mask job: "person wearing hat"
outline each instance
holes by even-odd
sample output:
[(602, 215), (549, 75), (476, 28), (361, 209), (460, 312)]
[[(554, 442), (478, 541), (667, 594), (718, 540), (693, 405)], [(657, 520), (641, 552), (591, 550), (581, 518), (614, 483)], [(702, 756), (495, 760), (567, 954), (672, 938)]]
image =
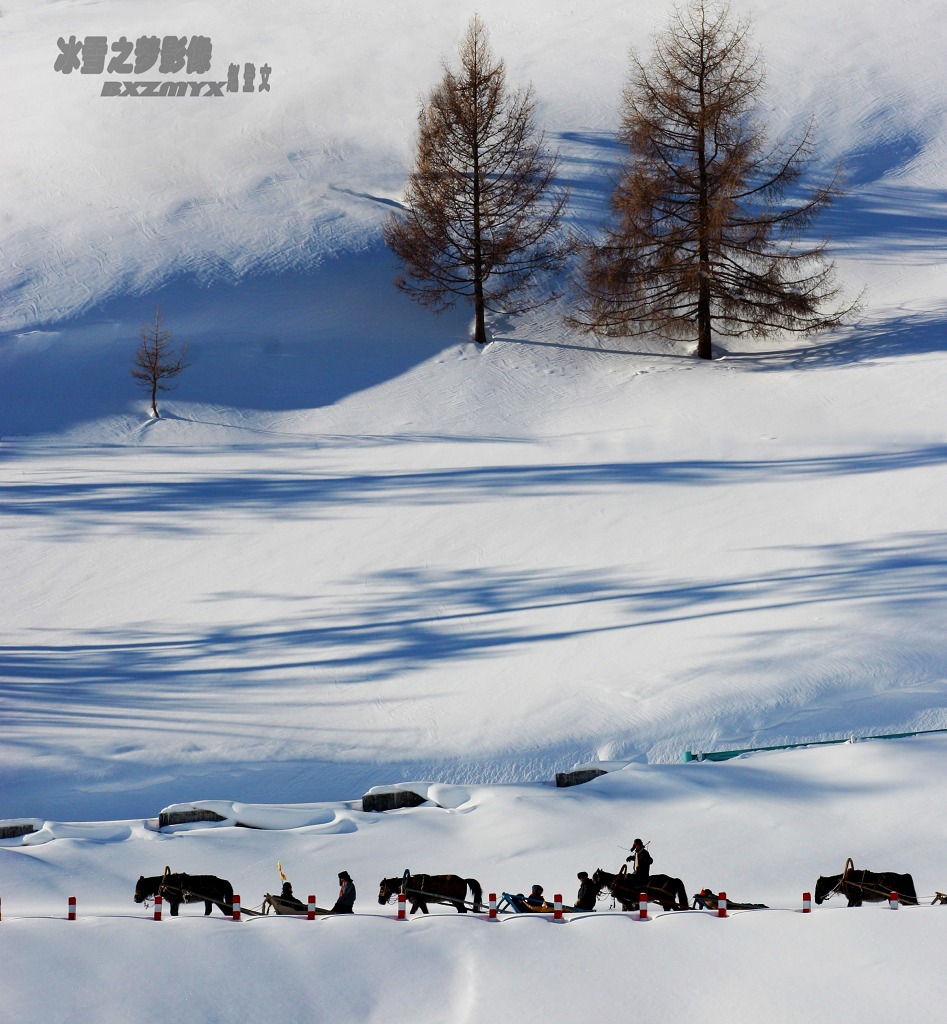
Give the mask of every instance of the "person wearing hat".
[(597, 895), (597, 891), (594, 884), (586, 871), (580, 871), (577, 875), (580, 884), (575, 903), (575, 909), (586, 911), (594, 911)]
[(356, 897), (356, 890), (350, 875), (347, 871), (341, 871), (338, 875), (340, 886), (339, 894), (336, 902), (329, 913), (338, 914), (350, 914), (354, 913), (354, 904)]
[(633, 872), (628, 874), (627, 884), (640, 885), (647, 881), (650, 875), (650, 870), (653, 860), (640, 838), (636, 838), (633, 842), (630, 852), (630, 856), (626, 858), (626, 862), (633, 862)]
[(543, 886), (535, 883), (531, 888), (531, 892), (529, 896), (525, 898), (525, 903), (535, 909), (545, 909), (546, 905), (543, 894)]
[(283, 904), (292, 907), (293, 910), (300, 913), (308, 909), (306, 906), (294, 896), (292, 886), (289, 881), (284, 881), (280, 898)]

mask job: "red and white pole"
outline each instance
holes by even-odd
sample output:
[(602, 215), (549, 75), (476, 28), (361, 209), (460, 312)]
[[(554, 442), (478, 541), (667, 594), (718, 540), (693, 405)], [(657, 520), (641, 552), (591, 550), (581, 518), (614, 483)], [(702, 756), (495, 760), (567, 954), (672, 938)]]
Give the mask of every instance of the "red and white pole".
[(648, 898), (647, 893), (639, 893), (639, 919), (643, 920), (647, 920), (648, 916)]
[(314, 894), (310, 894), (308, 897), (308, 904), (307, 919), (311, 921), (315, 919), (316, 915), (316, 898)]
[(397, 920), (406, 920), (406, 897), (403, 893), (398, 895), (398, 905)]
[(497, 920), (497, 898), (495, 893), (490, 893), (488, 898), (489, 900), (489, 909), (488, 920)]
[(562, 903), (562, 898), (561, 894), (554, 894), (554, 920), (563, 920)]
[(162, 895), (156, 895), (154, 899), (154, 921), (162, 921), (163, 899)]
[(241, 911), (240, 896), (235, 893), (233, 897), (232, 916), (233, 921), (241, 921)]
[(76, 897), (70, 896), (68, 899), (68, 921), (76, 920), (77, 916), (77, 902)]
[(808, 892), (804, 892), (802, 898), (803, 905), (802, 910), (803, 913), (811, 913), (811, 894)]
[(718, 898), (718, 917), (722, 918), (727, 917), (727, 897), (725, 892), (720, 892)]
[(898, 909), (899, 905), (899, 898), (898, 893), (892, 891), (889, 895), (889, 907), (894, 910)]

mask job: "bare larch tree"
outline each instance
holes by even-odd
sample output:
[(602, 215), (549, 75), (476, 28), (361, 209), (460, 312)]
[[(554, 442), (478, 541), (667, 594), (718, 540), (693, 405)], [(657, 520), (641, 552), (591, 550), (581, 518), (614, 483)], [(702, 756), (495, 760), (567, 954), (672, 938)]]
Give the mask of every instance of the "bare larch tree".
[(140, 386), (150, 391), (151, 407), (154, 418), (159, 418), (156, 392), (172, 390), (177, 385), (170, 383), (189, 365), (186, 361), (187, 345), (179, 351), (173, 346), (171, 332), (164, 327), (160, 310), (156, 307), (154, 322), (142, 324), (141, 340), (134, 357), (131, 375), (138, 381)]
[(602, 242), (585, 245), (581, 300), (574, 322), (595, 333), (626, 335), (654, 333), (666, 338), (697, 338), (697, 356), (711, 359), (713, 334), (765, 336), (779, 331), (810, 332), (838, 324), (853, 307), (839, 308), (834, 263), (826, 256), (826, 243), (804, 237), (816, 216), (839, 194), (837, 173), (827, 184), (802, 188), (812, 157), (812, 121), (793, 145), (771, 147), (752, 111), (765, 79), (759, 54), (749, 52), (749, 21), (732, 19), (728, 5), (694, 0), (688, 6), (676, 9), (667, 30), (658, 37), (648, 63), (634, 56), (624, 94), (619, 137), (630, 153), (611, 201), (614, 218)]
[(531, 88), (509, 91), (504, 61), (494, 59), (484, 23), (476, 15), (468, 26), (460, 48), (460, 66), (456, 71), (445, 65), (443, 78), (420, 108), (415, 163), (405, 191), (404, 212), (390, 215), (383, 226), (386, 242), (402, 266), (396, 285), (413, 299), (438, 312), (453, 306), (459, 296), (474, 303), (476, 342), (486, 343), (485, 313), (489, 309), (516, 313), (532, 306), (527, 295), (543, 274), (561, 268), (569, 247), (559, 228), (567, 193), (555, 185), (557, 159), (546, 151), (543, 136), (534, 126), (535, 102)]

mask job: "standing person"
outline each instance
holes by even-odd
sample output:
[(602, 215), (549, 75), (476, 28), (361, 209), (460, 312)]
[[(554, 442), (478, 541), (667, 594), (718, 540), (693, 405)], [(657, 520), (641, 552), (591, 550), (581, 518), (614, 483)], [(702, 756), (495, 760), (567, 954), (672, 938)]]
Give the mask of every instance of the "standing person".
[(356, 897), (356, 890), (350, 875), (347, 871), (343, 871), (338, 874), (340, 886), (339, 894), (335, 904), (331, 909), (330, 913), (337, 914), (341, 914), (345, 913), (350, 914), (354, 913), (354, 904)]
[(642, 885), (650, 877), (650, 871), (653, 860), (640, 838), (636, 838), (631, 846), (630, 856), (626, 858), (626, 862), (633, 862), (633, 871), (629, 873), (627, 881), (629, 885)]
[(597, 896), (597, 889), (586, 871), (581, 871), (576, 875), (580, 883), (575, 903), (575, 908), (579, 910), (594, 910)]

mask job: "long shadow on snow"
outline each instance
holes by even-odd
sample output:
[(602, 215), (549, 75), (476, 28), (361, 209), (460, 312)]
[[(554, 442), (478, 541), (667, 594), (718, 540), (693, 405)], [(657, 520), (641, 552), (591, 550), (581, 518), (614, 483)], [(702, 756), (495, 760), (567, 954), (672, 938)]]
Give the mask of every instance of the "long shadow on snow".
[(387, 250), (374, 248), (326, 261), (309, 271), (294, 269), (205, 286), (191, 278), (174, 278), (148, 294), (115, 296), (79, 317), (0, 336), (0, 433), (5, 437), (59, 431), (87, 421), (147, 409), (145, 394), (128, 375), (143, 323), (152, 320), (158, 306), (176, 345), (188, 344), (189, 367), (177, 382), (174, 400), (250, 410), (279, 411), (323, 407), (402, 374), (454, 342), (465, 342), (469, 313), (462, 306), (438, 319), (399, 293), (392, 284), (396, 266)]
[(911, 313), (876, 321), (866, 320), (850, 327), (838, 329), (826, 335), (826, 340), (803, 346), (759, 350), (738, 354), (728, 354), (728, 360), (738, 361), (742, 367), (758, 372), (776, 372), (790, 368), (797, 369), (842, 367), (900, 357), (945, 351), (947, 331), (947, 316), (942, 312), (929, 313)]
[(194, 513), (220, 514), (224, 510), (249, 510), (273, 518), (325, 516), (352, 504), (383, 501), (388, 504), (431, 505), (487, 500), (572, 495), (605, 487), (674, 484), (719, 486), (807, 477), (854, 475), (909, 470), (947, 463), (947, 444), (934, 444), (902, 451), (757, 460), (685, 460), (669, 462), (626, 462), (550, 464), (538, 466), (513, 465), (394, 473), (324, 474), (297, 472), (187, 476), (183, 453), (176, 452), (175, 476), (165, 480), (149, 474), (138, 480), (110, 479), (101, 482), (21, 481), (0, 485), (1, 515), (48, 518), (62, 536), (100, 524), (159, 531), (195, 531)]
[[(221, 699), (220, 690), (259, 686), (264, 676), (311, 678), (314, 670), (354, 683), (392, 679), (426, 665), (440, 665), (541, 643), (717, 617), (733, 617), (834, 603), (870, 602), (900, 616), (947, 603), (947, 533), (901, 534), (882, 544), (830, 545), (815, 549), (822, 565), (722, 580), (670, 580), (647, 587), (612, 572), (469, 570), (447, 572), (408, 570), (378, 574), (355, 592), (369, 595), (339, 609), (337, 596), (323, 603), (315, 596), (294, 620), (230, 626), (171, 636), (131, 629), (90, 632), (87, 642), (0, 646), (3, 679), (0, 694), (11, 703), (7, 721), (54, 725), (79, 718), (109, 726), (117, 719), (180, 710), (180, 697), (186, 694), (188, 711), (210, 712)], [(602, 605), (604, 623), (596, 624), (577, 611)], [(210, 595), (215, 602), (261, 595)], [(345, 694), (331, 699), (346, 704), (359, 699)]]

